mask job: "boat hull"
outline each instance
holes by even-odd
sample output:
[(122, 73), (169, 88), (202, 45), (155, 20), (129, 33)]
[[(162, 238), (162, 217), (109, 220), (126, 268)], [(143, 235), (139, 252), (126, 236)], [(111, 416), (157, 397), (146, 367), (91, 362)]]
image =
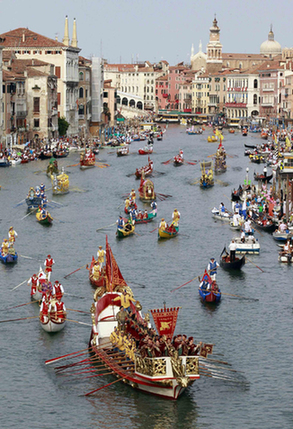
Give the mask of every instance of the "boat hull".
[(222, 259), (220, 261), (220, 265), (223, 269), (228, 270), (238, 270), (242, 268), (242, 267), (245, 263), (245, 255), (244, 255), (240, 258), (235, 258), (235, 261), (230, 262), (230, 258), (228, 257), (222, 257)]
[(127, 224), (126, 227), (127, 225), (131, 226), (131, 229), (127, 230), (124, 229), (126, 228), (117, 228), (117, 230), (116, 234), (118, 238), (124, 238), (130, 236), (128, 235), (133, 235), (135, 231), (135, 229), (134, 225)]
[(32, 198), (26, 198), (26, 200), (25, 200), (29, 210), (37, 208), (41, 205), (42, 198), (40, 197), (33, 197), (35, 198), (30, 199)]
[(7, 255), (3, 256), (1, 250), (0, 251), (0, 259), (2, 263), (7, 264), (13, 264), (17, 262), (18, 258), (17, 252), (15, 252), (15, 255), (10, 254), (8, 253)]
[(220, 290), (217, 292), (211, 290), (207, 291), (206, 291), (199, 287), (199, 293), (201, 301), (207, 303), (216, 304), (220, 302), (221, 298), (221, 294)]
[(50, 320), (46, 323), (42, 323), (40, 320), (40, 323), (42, 327), (46, 332), (51, 333), (58, 332), (62, 330), (65, 326), (66, 322), (66, 319), (65, 319), (61, 322), (54, 322)]
[(40, 212), (37, 212), (36, 214), (36, 218), (39, 223), (43, 225), (51, 225), (53, 221), (53, 219), (49, 213), (44, 217), (43, 218)]
[(179, 232), (179, 227), (175, 227), (175, 231), (172, 231), (172, 232), (165, 229), (158, 229), (158, 238), (168, 239), (173, 238), (177, 236)]

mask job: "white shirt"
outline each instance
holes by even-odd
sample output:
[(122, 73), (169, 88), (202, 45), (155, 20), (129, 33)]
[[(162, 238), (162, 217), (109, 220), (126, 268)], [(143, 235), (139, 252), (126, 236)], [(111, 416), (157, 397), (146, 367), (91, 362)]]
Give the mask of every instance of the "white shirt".
[(235, 242), (231, 242), (229, 245), (229, 250), (231, 251), (235, 251), (237, 248), (237, 246)]

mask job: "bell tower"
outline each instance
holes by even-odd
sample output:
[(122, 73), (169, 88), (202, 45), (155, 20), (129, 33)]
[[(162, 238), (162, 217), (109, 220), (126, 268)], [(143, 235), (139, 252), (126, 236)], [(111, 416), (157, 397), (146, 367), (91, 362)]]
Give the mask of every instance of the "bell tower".
[(220, 29), (215, 15), (212, 26), (210, 29), (210, 35), (209, 42), (207, 45), (207, 71), (212, 73), (218, 71), (222, 69), (222, 45), (220, 41)]

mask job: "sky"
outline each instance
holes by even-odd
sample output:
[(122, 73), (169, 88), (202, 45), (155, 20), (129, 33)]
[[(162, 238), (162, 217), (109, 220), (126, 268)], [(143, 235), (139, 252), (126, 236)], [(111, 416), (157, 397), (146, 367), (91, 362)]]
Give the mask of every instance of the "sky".
[(58, 36), (58, 40), (62, 41), (64, 34), (64, 23), (66, 14), (69, 20), (69, 35), (71, 39), (73, 19), (76, 18), (77, 28), (78, 46), (82, 49), (80, 55), (89, 58), (102, 55), (110, 63), (129, 63), (133, 61), (146, 61), (157, 62), (163, 59), (174, 65), (181, 61), (189, 62), (191, 47), (193, 42), (196, 54), (201, 39), (204, 52), (209, 39), (209, 29), (216, 14), (220, 30), (220, 39), (225, 53), (259, 53), (261, 43), (266, 40), (272, 23), (276, 41), (283, 47), (293, 47), (293, 28), (292, 24), (293, 4), (290, 0), (187, 0), (45, 0), (0, 0), (0, 34), (20, 27), (27, 27), (31, 30), (51, 38)]

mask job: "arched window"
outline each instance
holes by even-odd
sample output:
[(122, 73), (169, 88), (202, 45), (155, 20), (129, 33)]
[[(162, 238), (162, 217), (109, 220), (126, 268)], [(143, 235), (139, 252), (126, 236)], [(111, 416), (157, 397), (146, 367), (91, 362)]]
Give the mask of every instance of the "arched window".
[(117, 94), (116, 100), (117, 104), (120, 104), (121, 102), (120, 96), (118, 95)]
[(143, 105), (141, 101), (140, 100), (137, 104), (137, 108), (141, 110), (143, 109)]
[(135, 102), (132, 98), (129, 102), (129, 106), (131, 107), (135, 107)]
[(149, 92), (149, 87), (147, 87), (147, 92)]
[(83, 87), (80, 87), (79, 90), (79, 98), (83, 98), (84, 96), (84, 91)]
[(82, 81), (84, 80), (84, 73), (83, 72), (79, 72), (79, 80)]
[(125, 92), (123, 90), (123, 85), (121, 88), (121, 92)]
[(257, 79), (254, 79), (254, 89), (257, 89), (258, 87), (258, 83)]
[(239, 69), (242, 69), (242, 63), (240, 61), (239, 65)]
[(84, 106), (83, 105), (79, 105), (78, 112), (79, 115), (84, 115)]
[(128, 106), (128, 100), (125, 96), (122, 100), (122, 105)]

